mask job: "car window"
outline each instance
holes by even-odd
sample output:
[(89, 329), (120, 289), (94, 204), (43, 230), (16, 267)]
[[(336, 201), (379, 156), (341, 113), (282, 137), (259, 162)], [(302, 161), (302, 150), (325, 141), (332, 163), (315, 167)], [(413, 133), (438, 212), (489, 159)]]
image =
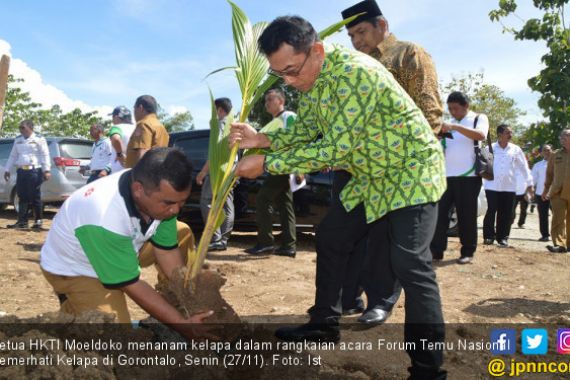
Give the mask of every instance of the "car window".
[(208, 135), (203, 137), (180, 139), (175, 142), (174, 146), (179, 148), (183, 150), (189, 159), (193, 162), (205, 162), (208, 158), (208, 149), (209, 139)]
[(0, 160), (7, 160), (11, 151), (13, 145), (13, 141), (6, 141), (4, 142), (0, 142)]
[(59, 143), (60, 153), (61, 157), (67, 158), (80, 159), (91, 159), (91, 154), (92, 144), (88, 142), (79, 142), (63, 141)]

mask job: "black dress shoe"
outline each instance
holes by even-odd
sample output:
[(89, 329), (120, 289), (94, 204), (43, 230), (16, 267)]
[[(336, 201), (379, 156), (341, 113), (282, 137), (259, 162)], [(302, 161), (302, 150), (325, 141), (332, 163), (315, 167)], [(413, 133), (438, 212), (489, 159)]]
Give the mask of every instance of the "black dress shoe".
[(564, 247), (560, 246), (555, 246), (549, 245), (546, 247), (550, 252), (555, 253), (566, 253), (567, 251), (568, 250)]
[(343, 308), (342, 313), (342, 314), (347, 316), (359, 314), (364, 312), (365, 309), (364, 306), (355, 306), (357, 307), (349, 308)]
[(384, 323), (389, 317), (391, 313), (388, 311), (378, 308), (374, 308), (365, 312), (362, 316), (358, 318), (358, 322), (365, 324), (372, 325), (378, 325)]
[(221, 242), (215, 242), (208, 245), (208, 251), (223, 251), (227, 250), (227, 245)]
[(274, 251), (275, 256), (276, 255), (283, 256), (294, 258), (296, 257), (296, 250), (293, 248), (285, 248), (281, 247)]
[(24, 229), (28, 228), (28, 223), (22, 222), (16, 222), (18, 223), (11, 224), (6, 226), (6, 228), (11, 229)]
[(494, 239), (484, 239), (483, 244), (486, 245), (493, 245), (494, 241)]
[(272, 245), (266, 245), (264, 246), (259, 244), (255, 246), (247, 249), (244, 251), (249, 254), (257, 255), (266, 253), (270, 253), (274, 251), (274, 246)]
[(546, 236), (544, 237), (542, 237), (537, 240), (541, 242), (546, 242), (550, 241), (550, 237)]
[(278, 339), (285, 341), (298, 342), (308, 341), (317, 342), (332, 342), (337, 343), (340, 339), (340, 334), (338, 326), (331, 325), (323, 323), (309, 323), (295, 327), (284, 327), (276, 330), (275, 335)]
[[(365, 309), (363, 305), (359, 305), (351, 308), (344, 308), (343, 306), (342, 315), (348, 316), (362, 313)], [(310, 315), (315, 309), (314, 305), (309, 308), (308, 308), (306, 312)]]
[(508, 248), (509, 246), (508, 241), (505, 239), (501, 239), (503, 240), (499, 240), (497, 244), (500, 248)]
[(43, 221), (38, 219), (38, 220), (35, 221), (32, 226), (33, 229), (42, 229), (43, 222), (41, 222)]

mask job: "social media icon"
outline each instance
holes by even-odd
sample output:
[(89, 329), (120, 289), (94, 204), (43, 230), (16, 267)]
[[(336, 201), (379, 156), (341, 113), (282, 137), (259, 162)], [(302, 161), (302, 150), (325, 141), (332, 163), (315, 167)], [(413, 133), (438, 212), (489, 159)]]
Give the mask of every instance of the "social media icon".
[(546, 354), (548, 350), (548, 333), (546, 329), (523, 329), (521, 338), (522, 350), (522, 354)]
[(563, 329), (558, 329), (557, 332), (557, 352), (560, 354), (570, 354), (570, 329), (565, 328)]
[(490, 335), (491, 349), (491, 353), (495, 355), (508, 354), (514, 354), (516, 351), (516, 331), (513, 329), (493, 329)]

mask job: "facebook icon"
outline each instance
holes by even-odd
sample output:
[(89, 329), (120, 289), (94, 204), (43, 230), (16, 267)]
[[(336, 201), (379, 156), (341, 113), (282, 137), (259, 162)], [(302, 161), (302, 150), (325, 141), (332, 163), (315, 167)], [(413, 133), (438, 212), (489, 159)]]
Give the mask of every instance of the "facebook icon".
[(512, 354), (516, 353), (516, 331), (513, 329), (493, 329), (490, 336), (491, 352), (493, 355)]

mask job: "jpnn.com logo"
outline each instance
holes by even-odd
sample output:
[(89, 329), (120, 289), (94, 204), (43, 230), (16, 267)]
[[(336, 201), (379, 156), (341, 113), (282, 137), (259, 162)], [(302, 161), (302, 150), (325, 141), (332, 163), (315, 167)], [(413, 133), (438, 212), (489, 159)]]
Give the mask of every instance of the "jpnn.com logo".
[(491, 353), (495, 355), (512, 354), (516, 353), (516, 331), (513, 329), (493, 329), (490, 334), (491, 348)]

